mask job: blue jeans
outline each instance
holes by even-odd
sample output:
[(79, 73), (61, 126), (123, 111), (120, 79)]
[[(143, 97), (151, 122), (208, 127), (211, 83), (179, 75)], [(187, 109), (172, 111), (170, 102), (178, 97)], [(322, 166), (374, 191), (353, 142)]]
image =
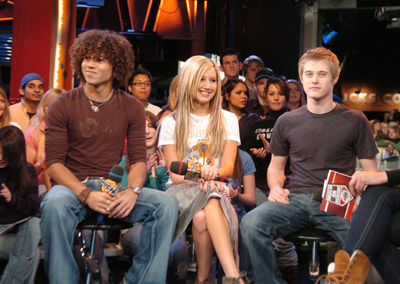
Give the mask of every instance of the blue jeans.
[[(131, 223), (142, 222), (144, 223), (137, 255), (133, 258), (131, 267), (124, 279), (125, 283), (135, 284), (144, 283), (158, 283), (165, 282), (169, 250), (177, 219), (178, 211), (177, 199), (161, 191), (143, 188), (134, 208), (124, 220)], [(46, 195), (41, 204), (42, 216), (41, 221), (42, 241), (45, 253), (45, 267), (51, 283), (64, 284), (78, 283), (79, 273), (72, 250), (74, 229), (86, 217), (90, 209), (79, 202), (75, 194), (65, 186), (55, 185)]]
[(400, 245), (400, 191), (387, 186), (372, 186), (367, 188), (361, 199), (358, 209), (353, 218), (348, 238), (346, 242), (345, 249), (350, 254), (355, 250), (362, 250), (374, 264), (383, 279), (386, 283), (400, 283), (400, 251), (398, 248)]
[(255, 276), (255, 283), (259, 284), (264, 283), (285, 283), (279, 270), (278, 267), (272, 241), (280, 237), (283, 237), (307, 227), (314, 227), (327, 232), (330, 235), (338, 242), (343, 245), (346, 239), (350, 225), (349, 221), (340, 217), (321, 211), (319, 202), (312, 199), (312, 194), (290, 194), (289, 199), (290, 204), (286, 205), (278, 202), (265, 202), (248, 213), (244, 216), (240, 225), (240, 230), (242, 237), (244, 243), (248, 249)]
[(2, 276), (1, 283), (4, 284), (8, 283), (12, 284), (21, 283), (34, 283), (35, 276), (40, 258), (39, 252), (40, 230), (40, 219), (36, 217), (33, 217), (18, 225), (16, 234), (7, 234), (0, 237), (0, 258), (9, 258), (8, 262)]
[[(185, 242), (185, 234), (183, 234), (171, 244), (169, 252), (168, 269), (167, 277), (168, 283), (186, 283), (187, 271), (187, 266), (189, 255), (188, 247)], [(120, 240), (123, 249), (125, 254), (131, 256), (135, 256), (138, 250), (141, 233), (143, 225), (142, 223), (135, 223), (133, 227), (129, 229), (121, 231)]]

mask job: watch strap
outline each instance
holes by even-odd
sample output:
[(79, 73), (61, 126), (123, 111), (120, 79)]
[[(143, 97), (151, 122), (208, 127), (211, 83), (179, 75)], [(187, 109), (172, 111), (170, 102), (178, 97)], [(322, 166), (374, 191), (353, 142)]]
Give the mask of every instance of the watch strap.
[(79, 193), (78, 198), (78, 200), (83, 204), (85, 204), (87, 199), (90, 194), (91, 192), (92, 194), (92, 190), (87, 187), (86, 187)]

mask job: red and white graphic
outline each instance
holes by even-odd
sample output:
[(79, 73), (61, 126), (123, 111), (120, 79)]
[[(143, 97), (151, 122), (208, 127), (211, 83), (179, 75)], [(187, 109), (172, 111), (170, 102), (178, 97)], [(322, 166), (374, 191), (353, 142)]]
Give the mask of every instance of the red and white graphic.
[(326, 194), (326, 200), (330, 202), (340, 206), (344, 206), (352, 200), (355, 199), (346, 185), (333, 184), (329, 184), (327, 185)]
[(348, 187), (348, 184), (352, 177), (335, 171), (329, 170), (327, 178), (325, 181), (322, 195), (321, 210), (335, 215), (340, 216), (349, 220), (350, 219), (355, 205), (358, 198), (352, 194)]

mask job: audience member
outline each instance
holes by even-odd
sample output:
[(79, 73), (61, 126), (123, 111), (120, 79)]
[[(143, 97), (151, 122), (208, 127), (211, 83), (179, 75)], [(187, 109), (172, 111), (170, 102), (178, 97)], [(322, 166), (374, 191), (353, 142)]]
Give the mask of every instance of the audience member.
[(286, 83), (288, 84), (290, 90), (290, 94), (289, 99), (287, 105), (291, 110), (294, 110), (302, 106), (302, 105), (306, 104), (305, 100), (305, 96), (301, 85), (298, 81), (293, 79), (289, 79)]
[(43, 96), (40, 102), (38, 107), (37, 114), (33, 119), (30, 126), (25, 133), (26, 151), (26, 156), (29, 163), (33, 164), (38, 175), (39, 191), (39, 195), (45, 192), (51, 188), (51, 184), (50, 179), (46, 171), (45, 160), (45, 122), (46, 114), (48, 106), (53, 99), (65, 92), (65, 90), (59, 88), (55, 88), (47, 91)]
[(148, 100), (151, 94), (152, 77), (149, 71), (141, 66), (139, 66), (132, 74), (128, 82), (129, 82), (128, 88), (129, 92), (141, 102), (146, 110), (151, 112), (156, 116), (161, 110), (161, 108), (148, 102)]
[(9, 104), (5, 90), (0, 86), (0, 127), (3, 127), (8, 125), (12, 125), (17, 127), (20, 128), (18, 124), (14, 122), (11, 121), (11, 119), (9, 107), (10, 107)]
[[(231, 179), (228, 185), (231, 202), (236, 212), (238, 218), (239, 224), (243, 216), (250, 210), (255, 207), (256, 203), (255, 182), (255, 178), (254, 174), (256, 170), (254, 163), (248, 153), (240, 149), (238, 149), (235, 162), (234, 169)], [(240, 238), (240, 233), (238, 246), (240, 261), (239, 268), (243, 271), (247, 271), (249, 280), (253, 278), (249, 255)]]
[(32, 120), (36, 113), (39, 103), (44, 92), (44, 81), (41, 76), (35, 73), (29, 73), (24, 76), (21, 80), (20, 84), (19, 93), (21, 97), (21, 101), (18, 103), (10, 106), (10, 110), (11, 120), (17, 123), (20, 127), (23, 132), (27, 130)]
[[(79, 273), (72, 251), (73, 233), (78, 223), (91, 214), (98, 213), (110, 218), (119, 218), (130, 223), (144, 222), (138, 253), (132, 260), (132, 267), (125, 276), (124, 283), (152, 283), (165, 282), (169, 249), (177, 217), (177, 202), (175, 198), (157, 190), (142, 188), (146, 175), (145, 116), (143, 105), (135, 98), (116, 88), (127, 83), (128, 78), (134, 67), (134, 57), (132, 47), (124, 37), (109, 31), (90, 30), (79, 35), (71, 47), (72, 66), (80, 80), (84, 81), (83, 85), (59, 96), (50, 104), (46, 116), (46, 164), (49, 175), (57, 184), (46, 195), (41, 204), (42, 217), (41, 222), (42, 240), (45, 256), (45, 267), (51, 283), (78, 283)], [(107, 177), (111, 167), (121, 159), (125, 137), (127, 141), (127, 152), (130, 162), (127, 187), (121, 190), (114, 196), (100, 190), (101, 184), (98, 179), (86, 179), (90, 176)]]
[(381, 129), (382, 133), (385, 137), (383, 138), (387, 138), (389, 126), (387, 122), (381, 122)]
[(2, 274), (1, 283), (17, 284), (28, 283), (34, 284), (36, 271), (40, 259), (39, 255), (40, 227), (39, 225), (40, 219), (34, 216), (38, 213), (39, 203), (37, 179), (35, 170), (32, 165), (26, 162), (25, 151), (25, 143), (23, 133), (17, 127), (11, 126), (5, 126), (0, 129), (0, 258), (9, 260)]
[(224, 77), (222, 83), (223, 86), (225, 84), (227, 80), (232, 79), (241, 79), (239, 75), (240, 71), (242, 68), (242, 63), (240, 60), (240, 56), (239, 52), (234, 49), (230, 48), (224, 50), (221, 54), (220, 59), (221, 62), (220, 69), (223, 73), (224, 71)]
[(387, 135), (388, 135), (388, 139), (389, 139), (394, 142), (398, 142), (400, 141), (399, 132), (399, 128), (395, 126), (390, 126), (392, 127), (389, 127)]
[[(166, 188), (166, 184), (169, 178), (165, 162), (165, 159), (162, 150), (157, 148), (157, 143), (158, 139), (157, 134), (157, 125), (158, 121), (155, 115), (148, 111), (145, 112), (146, 120), (146, 129), (145, 133), (146, 139), (146, 151), (147, 155), (146, 162), (146, 177), (144, 185), (146, 187), (160, 190), (165, 192)], [(129, 170), (129, 161), (125, 155), (119, 164)], [(127, 177), (128, 171), (125, 171), (121, 186), (127, 186)]]
[(255, 89), (254, 90), (254, 85), (257, 71), (262, 68), (264, 68), (264, 63), (261, 58), (255, 55), (251, 55), (245, 59), (243, 63), (243, 75), (245, 78), (245, 82), (249, 90), (249, 98), (252, 99), (257, 97), (257, 93)]
[(399, 127), (399, 123), (396, 121), (391, 121), (388, 123), (389, 127)]
[(160, 111), (157, 115), (157, 119), (159, 120), (173, 111), (175, 106), (176, 101), (179, 78), (179, 75), (176, 75), (171, 82), (169, 89), (169, 91), (168, 104), (162, 107), (162, 111)]
[(249, 93), (247, 85), (242, 81), (238, 79), (229, 79), (222, 88), (223, 102), (223, 109), (227, 110), (235, 114), (239, 122), (239, 128), (241, 144), (244, 145), (247, 138), (250, 132), (250, 128), (253, 123), (259, 120), (258, 115), (254, 113), (250, 113), (246, 112), (246, 107), (248, 100)]
[[(147, 159), (147, 164), (146, 179), (144, 185), (146, 187), (164, 191), (166, 190), (166, 182), (168, 181), (169, 177), (165, 163), (165, 159), (162, 150), (157, 148), (157, 143), (158, 139), (157, 134), (157, 125), (158, 121), (154, 115), (150, 112), (146, 111), (146, 137)], [(167, 281), (168, 283), (185, 284), (186, 282), (188, 257), (188, 248), (185, 242), (185, 234), (182, 234), (176, 241), (171, 244), (168, 266)], [(142, 227), (142, 223), (135, 223), (131, 229), (123, 230), (120, 238), (122, 246), (126, 255), (133, 256), (137, 253)], [(119, 164), (126, 169), (121, 184), (122, 188), (127, 186), (127, 182), (129, 162), (125, 155)]]
[(385, 158), (395, 156), (399, 156), (400, 148), (400, 139), (398, 127), (394, 126), (390, 126), (388, 131), (388, 135), (386, 139), (382, 139), (377, 141), (377, 146), (379, 147), (383, 147), (388, 156), (384, 156)]
[(189, 169), (200, 170), (200, 178), (199, 183), (184, 179), (184, 177), (170, 172), (173, 185), (170, 192), (179, 199), (179, 214), (175, 237), (180, 236), (193, 218), (192, 233), (196, 249), (197, 265), (197, 282), (214, 283), (214, 279), (210, 276), (210, 267), (214, 248), (224, 271), (223, 283), (249, 283), (244, 273), (240, 273), (237, 267), (237, 219), (236, 214), (229, 200), (226, 196), (229, 192), (225, 184), (214, 181), (217, 175), (231, 177), (237, 151), (237, 146), (240, 142), (238, 122), (234, 114), (221, 109), (221, 82), (217, 67), (213, 61), (203, 56), (193, 56), (186, 61), (179, 79), (178, 90), (179, 95), (174, 113), (164, 118), (161, 126), (159, 146), (162, 146), (167, 166), (173, 161), (183, 161), (188, 162)]
[[(285, 82), (278, 78), (270, 78), (268, 81), (265, 91), (266, 103), (270, 110), (266, 118), (254, 123), (249, 130), (249, 135), (244, 148), (251, 156), (255, 164), (257, 170), (256, 175), (256, 186), (260, 189), (268, 196), (269, 189), (266, 176), (268, 167), (271, 160), (271, 153), (267, 152), (275, 123), (279, 116), (290, 110), (287, 106), (290, 91), (288, 86)], [(287, 168), (285, 175), (289, 175), (289, 171)]]
[(265, 94), (265, 90), (267, 83), (269, 79), (275, 77), (274, 73), (271, 69), (267, 68), (262, 68), (264, 69), (261, 69), (257, 72), (254, 87), (256, 89), (257, 93), (257, 98), (251, 99), (249, 100), (248, 105), (246, 108), (247, 112), (252, 112), (257, 114), (262, 119), (264, 119), (269, 110), (266, 101)]
[(390, 112), (388, 120), (390, 122), (399, 122), (400, 120), (400, 113), (398, 109), (393, 108)]
[[(339, 62), (335, 54), (323, 47), (308, 50), (299, 60), (299, 76), (306, 92), (308, 101), (306, 106), (296, 110), (288, 112), (280, 116), (275, 124), (269, 149), (272, 154), (271, 162), (268, 169), (268, 183), (270, 190), (268, 201), (255, 208), (243, 217), (241, 224), (241, 231), (243, 240), (249, 251), (255, 274), (255, 283), (284, 283), (282, 276), (279, 271), (272, 243), (276, 238), (283, 237), (306, 227), (314, 227), (327, 232), (338, 242), (343, 245), (346, 239), (350, 225), (349, 221), (343, 218), (320, 210), (321, 203), (314, 198), (320, 196), (325, 178), (330, 169), (349, 175), (353, 174), (357, 156), (363, 169), (369, 171), (377, 171), (377, 165), (375, 157), (377, 151), (373, 137), (365, 117), (361, 112), (347, 108), (346, 106), (334, 103), (332, 95), (334, 86), (338, 80), (340, 71)], [(284, 187), (283, 179), (285, 166), (289, 157), (291, 173), (288, 189)]]
[(381, 130), (381, 125), (379, 120), (378, 119), (374, 119), (370, 121), (370, 125), (372, 129), (372, 130), (375, 140), (376, 141), (380, 140), (384, 138), (384, 136)]

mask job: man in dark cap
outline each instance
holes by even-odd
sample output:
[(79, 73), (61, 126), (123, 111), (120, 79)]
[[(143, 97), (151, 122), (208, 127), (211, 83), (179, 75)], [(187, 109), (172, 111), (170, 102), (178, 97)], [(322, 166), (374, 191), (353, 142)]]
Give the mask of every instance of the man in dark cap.
[(15, 104), (10, 107), (11, 120), (17, 123), (20, 127), (23, 132), (26, 131), (36, 113), (39, 103), (43, 95), (44, 91), (44, 82), (43, 78), (39, 75), (35, 73), (27, 73), (22, 79), (20, 83), (19, 94), (20, 92), (21, 99), (20, 103)]
[(249, 100), (248, 105), (246, 109), (247, 112), (252, 112), (258, 114), (261, 119), (265, 118), (268, 111), (268, 106), (266, 105), (265, 98), (265, 88), (269, 79), (273, 77), (275, 77), (275, 73), (269, 68), (261, 68), (256, 74), (254, 85), (254, 89), (257, 91), (257, 97)]

